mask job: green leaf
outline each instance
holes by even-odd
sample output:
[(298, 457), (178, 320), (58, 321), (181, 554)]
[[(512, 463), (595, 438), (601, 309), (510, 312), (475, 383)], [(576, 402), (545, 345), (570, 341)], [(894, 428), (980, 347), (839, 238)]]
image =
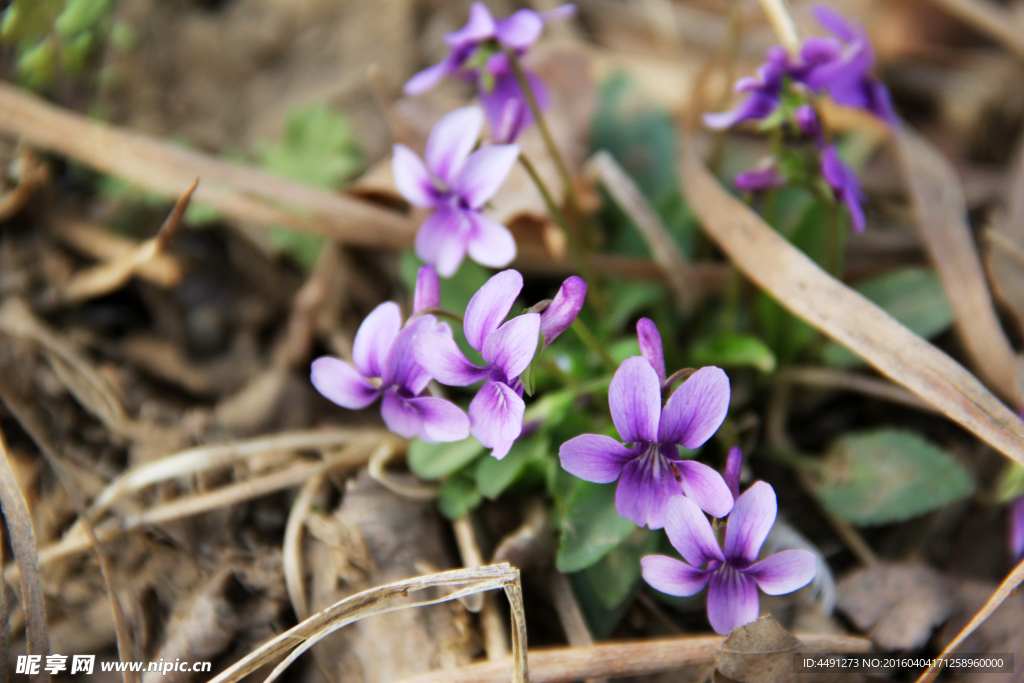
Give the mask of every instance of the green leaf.
[(626, 324), (641, 311), (666, 298), (667, 291), (663, 286), (651, 283), (619, 281), (613, 281), (610, 285), (610, 290), (615, 292), (612, 308), (606, 320), (607, 329), (614, 333), (623, 330)]
[(608, 346), (608, 351), (609, 355), (616, 363), (620, 363), (630, 357), (641, 355), (638, 339), (634, 336), (613, 343)]
[(756, 298), (756, 308), (764, 337), (779, 363), (784, 364), (791, 362), (817, 337), (816, 329), (794, 316), (767, 293), (759, 292)]
[(57, 34), (65, 39), (70, 38), (94, 28), (100, 21), (108, 15), (113, 6), (113, 0), (67, 0), (65, 8), (54, 23), (54, 28)]
[(539, 432), (526, 439), (521, 439), (515, 442), (506, 456), (500, 460), (489, 456), (481, 459), (476, 469), (476, 479), (479, 492), (489, 499), (494, 500), (513, 483), (526, 468), (531, 461), (544, 458), (548, 445), (548, 440), (544, 434)]
[(898, 429), (882, 429), (874, 431), (845, 435), (833, 444), (824, 460), (815, 462), (809, 467), (814, 485), (814, 493), (824, 508), (839, 518), (857, 525), (878, 525), (903, 521), (926, 513), (971, 495), (975, 487), (971, 476), (953, 456), (912, 432)]
[(628, 599), (638, 588), (641, 580), (640, 558), (657, 550), (659, 534), (646, 529), (634, 529), (629, 537), (609, 552), (599, 561), (586, 569), (572, 575), (571, 580), (587, 622), (596, 637), (603, 638), (609, 636), (626, 611), (630, 603)]
[(425, 480), (435, 480), (442, 479), (460, 470), (484, 453), (486, 449), (472, 436), (462, 441), (447, 443), (426, 443), (417, 438), (410, 442), (407, 459), (408, 468), (418, 477)]
[(284, 136), (275, 143), (263, 145), (258, 151), (262, 167), (266, 170), (289, 179), (325, 189), (337, 189), (361, 168), (361, 156), (349, 120), (326, 105), (316, 104), (289, 113)]
[(631, 521), (619, 516), (615, 508), (615, 485), (605, 485), (583, 482), (574, 488), (566, 501), (564, 513), (560, 521), (561, 537), (556, 562), (558, 569), (563, 572), (572, 572), (584, 569), (597, 562), (635, 530), (637, 526)]
[(1000, 475), (996, 488), (996, 498), (998, 502), (1005, 503), (1024, 495), (1024, 467), (1014, 462), (1010, 462), (1005, 468)]
[(774, 354), (759, 338), (739, 333), (726, 333), (698, 342), (689, 350), (695, 366), (712, 365), (726, 367), (753, 367), (764, 372), (770, 372), (775, 369), (776, 363)]
[(560, 391), (548, 392), (528, 406), (524, 414), (524, 423), (538, 421), (542, 422), (540, 430), (549, 430), (561, 423), (565, 418), (579, 396), (575, 390), (566, 389)]
[[(911, 267), (893, 271), (882, 276), (859, 283), (855, 289), (894, 317), (916, 334), (926, 339), (934, 337), (949, 328), (953, 324), (954, 316), (937, 274), (933, 269), (924, 267)], [(856, 366), (863, 362), (860, 358), (836, 342), (832, 342), (823, 349), (822, 358), (829, 365), (844, 367)]]
[(453, 520), (463, 517), (471, 510), (478, 506), (482, 499), (472, 479), (461, 473), (446, 480), (440, 490), (437, 498), (439, 511), (447, 518)]

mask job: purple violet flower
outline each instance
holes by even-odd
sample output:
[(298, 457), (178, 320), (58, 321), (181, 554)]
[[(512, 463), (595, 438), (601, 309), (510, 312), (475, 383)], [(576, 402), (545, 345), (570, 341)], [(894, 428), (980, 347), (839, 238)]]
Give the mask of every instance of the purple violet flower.
[(809, 138), (814, 138), (819, 144), (819, 149), (822, 145), (821, 142), (822, 138), (821, 134), (822, 130), (814, 109), (811, 105), (806, 103), (801, 105), (795, 110), (794, 115), (795, 122), (802, 133)]
[[(521, 57), (538, 40), (546, 22), (571, 17), (575, 12), (575, 5), (567, 4), (550, 11), (540, 13), (527, 9), (520, 10), (505, 19), (496, 20), (482, 3), (476, 2), (471, 6), (468, 22), (462, 29), (446, 35), (445, 39), (451, 49), (444, 60), (414, 75), (405, 85), (405, 94), (412, 96), (421, 94), (436, 86), (443, 78), (460, 73), (477, 81), (481, 99), (495, 142), (512, 142), (524, 128), (534, 121), (525, 97), (502, 49), (510, 49)], [(533, 72), (526, 71), (527, 79), (540, 107), (545, 108), (548, 102), (548, 96), (541, 80)]]
[(849, 214), (854, 232), (863, 232), (865, 228), (865, 218), (861, 204), (863, 197), (858, 178), (855, 172), (841, 160), (838, 154), (837, 147), (833, 145), (826, 149), (822, 156), (822, 175), (832, 189), (836, 199), (845, 206)]
[(440, 307), (440, 285), (436, 269), (428, 264), (419, 268), (415, 285), (413, 308), (414, 314), (427, 309)]
[(492, 449), (491, 455), (498, 459), (503, 458), (521, 433), (525, 406), (522, 396), (524, 389), (519, 376), (532, 362), (539, 340), (541, 317), (539, 313), (525, 313), (502, 324), (512, 307), (523, 286), (522, 274), (514, 270), (506, 270), (490, 278), (474, 295), (467, 306), (463, 327), (468, 344), (481, 353), (486, 365), (482, 367), (475, 365), (466, 358), (450, 334), (438, 333), (421, 335), (417, 350), (417, 360), (440, 383), (455, 386), (466, 386), (485, 380), (469, 407), (469, 432), (486, 447)]
[(745, 77), (738, 80), (734, 88), (736, 92), (748, 92), (747, 97), (733, 109), (725, 112), (704, 114), (703, 119), (705, 125), (714, 130), (724, 130), (744, 121), (754, 119), (762, 120), (768, 117), (779, 107), (784, 78), (787, 72), (789, 60), (786, 50), (776, 45), (768, 50), (765, 63), (760, 66), (756, 77)]
[(661, 555), (645, 556), (641, 561), (643, 579), (656, 590), (675, 596), (693, 596), (710, 583), (707, 600), (707, 612), (710, 623), (717, 634), (726, 635), (736, 628), (757, 619), (759, 615), (758, 587), (768, 595), (779, 595), (795, 591), (810, 582), (817, 571), (814, 554), (805, 550), (785, 550), (758, 562), (757, 557), (777, 515), (776, 495), (771, 485), (758, 481), (739, 497), (728, 519), (723, 548), (719, 543), (709, 521), (694, 502), (686, 497), (674, 497), (668, 505), (665, 526), (669, 540), (685, 561)]
[(866, 110), (894, 126), (898, 124), (887, 88), (871, 73), (875, 60), (872, 44), (862, 25), (849, 22), (840, 14), (829, 7), (818, 5), (814, 7), (814, 15), (818, 22), (837, 37), (813, 37), (806, 40), (801, 49), (801, 64), (793, 68), (794, 77), (816, 91), (826, 90), (837, 103)]
[(540, 333), (544, 335), (544, 344), (545, 348), (571, 325), (582, 309), (587, 291), (587, 283), (581, 278), (574, 275), (565, 280), (554, 298), (541, 314), (540, 323)]
[(723, 477), (732, 494), (734, 501), (740, 497), (740, 481), (743, 459), (743, 454), (741, 450), (738, 446), (733, 446), (728, 453)]
[(415, 242), (416, 253), (422, 260), (435, 266), (440, 276), (449, 277), (455, 273), (467, 253), (475, 261), (488, 267), (504, 267), (516, 257), (516, 246), (510, 230), (480, 212), (486, 201), (493, 196), (507, 176), (519, 155), (517, 145), (490, 145), (473, 152), (483, 124), (482, 111), (476, 107), (466, 107), (447, 113), (432, 129), (426, 146), (425, 165), (415, 153), (404, 145), (396, 144), (393, 149), (392, 170), (397, 188), (404, 198), (415, 206), (433, 209), (418, 231)]
[(1010, 548), (1013, 561), (1017, 563), (1024, 555), (1024, 496), (1021, 496), (1010, 502), (1009, 511)]
[[(432, 377), (413, 356), (424, 335), (452, 338), (450, 328), (430, 314), (415, 317), (403, 329), (400, 309), (395, 302), (385, 302), (374, 309), (361, 325), (353, 343), (353, 365), (337, 358), (327, 356), (316, 359), (311, 365), (311, 382), (322, 395), (342, 407), (354, 410), (363, 409), (382, 396), (381, 415), (389, 430), (406, 438), (417, 437), (429, 443), (457, 441), (467, 438), (469, 431), (469, 421), (461, 409), (444, 399), (422, 395)], [(420, 280), (437, 279), (432, 269), (425, 271), (425, 266), (418, 275), (417, 292), (421, 290)], [(429, 282), (422, 289), (429, 289)]]
[(682, 494), (692, 498), (701, 508), (718, 517), (727, 515), (734, 501), (721, 475), (707, 465), (691, 460), (680, 460), (677, 444), (696, 449), (711, 437), (724, 420), (729, 404), (729, 382), (724, 372), (716, 367), (705, 367), (695, 373), (672, 394), (663, 409), (661, 403), (661, 382), (655, 368), (645, 357), (630, 357), (620, 365), (609, 386), (609, 405), (613, 422), (624, 444), (604, 435), (586, 434), (571, 439), (561, 446), (559, 456), (564, 469), (579, 478), (596, 483), (611, 483), (617, 479), (616, 508), (620, 515), (642, 526), (658, 529), (664, 527), (666, 507), (671, 499)]

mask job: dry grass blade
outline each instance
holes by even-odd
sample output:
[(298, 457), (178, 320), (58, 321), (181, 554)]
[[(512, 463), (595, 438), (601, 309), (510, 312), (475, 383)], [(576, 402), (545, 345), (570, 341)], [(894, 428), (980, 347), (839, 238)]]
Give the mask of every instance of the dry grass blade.
[(931, 0), (937, 5), (968, 23), (1002, 44), (1009, 50), (1019, 57), (1024, 58), (1024, 28), (1018, 18), (1004, 7), (989, 0)]
[(935, 678), (941, 670), (945, 659), (949, 656), (987, 619), (997, 610), (1000, 606), (1017, 588), (1024, 580), (1024, 561), (1021, 561), (1008, 575), (978, 613), (971, 620), (956, 636), (943, 651), (939, 657), (933, 661), (937, 662), (931, 666), (918, 678), (916, 683), (927, 683)]
[[(608, 643), (585, 647), (564, 648), (529, 652), (528, 658), (531, 683), (566, 683), (583, 679), (609, 677), (627, 677), (661, 673), (687, 667), (703, 667), (714, 664), (715, 653), (725, 640), (723, 636), (685, 636), (675, 638), (619, 643)], [(451, 670), (437, 671), (407, 679), (401, 683), (508, 683), (508, 660), (500, 662), (485, 662)], [(798, 635), (801, 641), (810, 648), (821, 651), (846, 652), (868, 652), (872, 648), (868, 639), (846, 636)]]
[(369, 444), (385, 437), (390, 433), (376, 429), (337, 429), (304, 430), (285, 432), (238, 441), (194, 447), (137, 467), (124, 473), (114, 480), (95, 498), (90, 514), (95, 516), (131, 493), (154, 484), (222, 467), (251, 458), (274, 452), (331, 449), (357, 442)]
[(74, 303), (105, 295), (121, 287), (137, 273), (141, 267), (148, 263), (165, 249), (170, 240), (180, 227), (191, 198), (199, 182), (196, 178), (179, 199), (156, 235), (129, 252), (117, 258), (77, 274), (68, 284), (63, 294), (64, 301)]
[(20, 167), (19, 179), (16, 187), (0, 195), (0, 222), (6, 221), (23, 208), (38, 188), (48, 182), (50, 178), (49, 166), (42, 162), (38, 158), (30, 149), (19, 149), (18, 160)]
[(799, 52), (800, 44), (796, 27), (787, 6), (786, 0), (761, 0), (761, 6), (768, 18), (777, 37), (782, 45), (791, 55), (795, 55)]
[(856, 392), (866, 396), (899, 404), (919, 410), (931, 412), (937, 412), (934, 407), (908, 391), (887, 381), (857, 373), (833, 368), (789, 366), (775, 375), (774, 380), (819, 388)]
[[(123, 662), (137, 659), (130, 626), (125, 616), (112, 580), (112, 569), (109, 558), (96, 536), (91, 522), (86, 515), (85, 502), (72, 479), (65, 470), (45, 428), (37, 407), (19, 392), (7, 378), (11, 375), (9, 367), (0, 370), (0, 398), (37, 446), (70, 500), (78, 516), (78, 521), (97, 560), (109, 599), (115, 628), (119, 659)], [(135, 683), (139, 679), (138, 673), (126, 670), (122, 674), (123, 683)]]
[[(56, 237), (76, 251), (100, 261), (112, 261), (124, 258), (139, 249), (140, 243), (113, 233), (90, 223), (66, 216), (57, 216), (53, 227)], [(183, 267), (180, 261), (170, 253), (155, 253), (151, 258), (139, 264), (133, 274), (163, 288), (173, 287), (182, 279)]]
[(588, 175), (600, 180), (615, 202), (637, 227), (648, 246), (655, 262), (664, 274), (680, 312), (691, 312), (700, 296), (699, 287), (679, 246), (668, 233), (663, 223), (630, 177), (608, 152), (600, 151), (587, 162), (585, 170)]
[(1010, 401), (1019, 409), (1022, 405), (1017, 378), (1014, 352), (1002, 328), (989, 291), (984, 269), (967, 218), (967, 211), (962, 184), (950, 163), (932, 144), (905, 125), (896, 137), (902, 167), (918, 218), (922, 238), (941, 279), (955, 316), (958, 332), (973, 365), (987, 385), (1005, 400)]
[[(39, 561), (31, 517), (21, 491), (10, 467), (7, 448), (2, 433), (0, 433), (0, 491), (0, 503), (9, 533), (16, 564), (19, 569), (26, 623), (27, 650), (29, 654), (49, 655), (49, 644), (43, 591), (39, 570)], [(33, 676), (34, 680), (49, 680), (49, 675), (44, 673)]]
[(687, 147), (683, 165), (684, 193), (707, 232), (748, 278), (773, 296), (790, 311), (855, 352), (884, 375), (905, 387), (1011, 459), (1024, 465), (1024, 423), (965, 369), (944, 353), (916, 335), (870, 301), (833, 278), (766, 224), (746, 206), (728, 194)]
[(286, 525), (283, 543), (282, 561), (286, 588), (295, 613), (299, 620), (305, 620), (309, 615), (303, 568), (302, 551), (302, 541), (306, 518), (312, 505), (313, 501), (324, 482), (324, 474), (321, 473), (305, 481), (294, 501)]
[(196, 191), (195, 200), (211, 206), (230, 218), (269, 226), (278, 225), (325, 235), (350, 244), (380, 247), (403, 247), (411, 244), (416, 225), (403, 215), (354, 198), (317, 189), (257, 170), (224, 162), (212, 156), (179, 147), (155, 138), (100, 123), (52, 105), (9, 84), (0, 84), (0, 133), (21, 139), (24, 143), (75, 159), (104, 173), (127, 180), (141, 187), (173, 199), (196, 177), (203, 178), (203, 186)]
[[(274, 638), (211, 680), (210, 683), (235, 683), (257, 669), (284, 657), (267, 679), (268, 683), (299, 655), (324, 637), (353, 622), (371, 615), (433, 604), (459, 598), (465, 595), (504, 588), (512, 605), (513, 620), (517, 622), (514, 632), (525, 634), (521, 597), (519, 590), (519, 571), (505, 564), (475, 568), (453, 570), (409, 579), (367, 590), (340, 601)], [(514, 654), (505, 664), (505, 672), (511, 666), (515, 683), (527, 682), (525, 638), (517, 644), (514, 638)], [(411, 593), (436, 587), (458, 587), (458, 589), (441, 597), (414, 602), (397, 602)]]

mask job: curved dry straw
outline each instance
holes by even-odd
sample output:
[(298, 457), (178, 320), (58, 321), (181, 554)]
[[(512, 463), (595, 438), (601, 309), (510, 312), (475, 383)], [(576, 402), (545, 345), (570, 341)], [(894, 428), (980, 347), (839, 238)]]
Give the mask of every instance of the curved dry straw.
[[(293, 662), (302, 654), (325, 637), (349, 624), (372, 615), (435, 604), (490, 590), (504, 589), (510, 602), (512, 621), (512, 682), (525, 683), (528, 679), (526, 663), (526, 630), (519, 571), (506, 563), (482, 567), (453, 570), (408, 579), (364, 591), (336, 603), (269, 641), (212, 679), (209, 683), (235, 683), (254, 671), (284, 656), (263, 683), (271, 683)], [(411, 593), (437, 587), (457, 587), (457, 589), (440, 597), (414, 602), (395, 602)]]

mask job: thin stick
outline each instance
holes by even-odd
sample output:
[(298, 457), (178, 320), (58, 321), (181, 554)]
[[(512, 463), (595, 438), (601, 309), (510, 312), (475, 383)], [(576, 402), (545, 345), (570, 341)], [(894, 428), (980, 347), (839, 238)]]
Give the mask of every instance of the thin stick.
[(314, 499), (323, 484), (325, 477), (324, 473), (320, 472), (307, 480), (300, 489), (293, 503), (286, 525), (282, 548), (283, 570), (286, 588), (297, 618), (301, 621), (309, 616), (302, 557), (302, 540), (306, 517)]
[(928, 669), (918, 678), (916, 683), (928, 683), (936, 677), (944, 665), (946, 658), (950, 655), (1010, 596), (1024, 580), (1024, 560), (1022, 560), (1008, 575), (985, 604), (971, 620), (957, 635)]
[[(726, 640), (721, 636), (688, 636), (621, 643), (604, 643), (593, 646), (538, 650), (529, 653), (530, 683), (565, 683), (591, 678), (621, 678), (661, 673), (689, 667), (705, 667), (714, 664), (715, 653)], [(506, 683), (508, 660), (501, 662), (484, 662), (453, 669), (435, 671), (406, 679), (400, 683)], [(810, 649), (820, 651), (847, 652), (870, 652), (873, 646), (869, 640), (859, 637), (797, 634), (798, 638)]]
[(794, 56), (799, 52), (800, 46), (797, 30), (787, 6), (786, 0), (760, 0), (762, 8), (767, 16), (778, 39), (787, 52)]
[[(49, 654), (49, 645), (43, 588), (40, 576), (37, 549), (30, 513), (10, 466), (7, 447), (1, 431), (0, 434), (0, 503), (9, 532), (11, 544), (19, 571), (26, 622), (27, 653), (44, 656)], [(49, 680), (49, 675), (45, 673), (32, 675), (34, 681)], [(4, 643), (6, 648), (6, 629)]]

